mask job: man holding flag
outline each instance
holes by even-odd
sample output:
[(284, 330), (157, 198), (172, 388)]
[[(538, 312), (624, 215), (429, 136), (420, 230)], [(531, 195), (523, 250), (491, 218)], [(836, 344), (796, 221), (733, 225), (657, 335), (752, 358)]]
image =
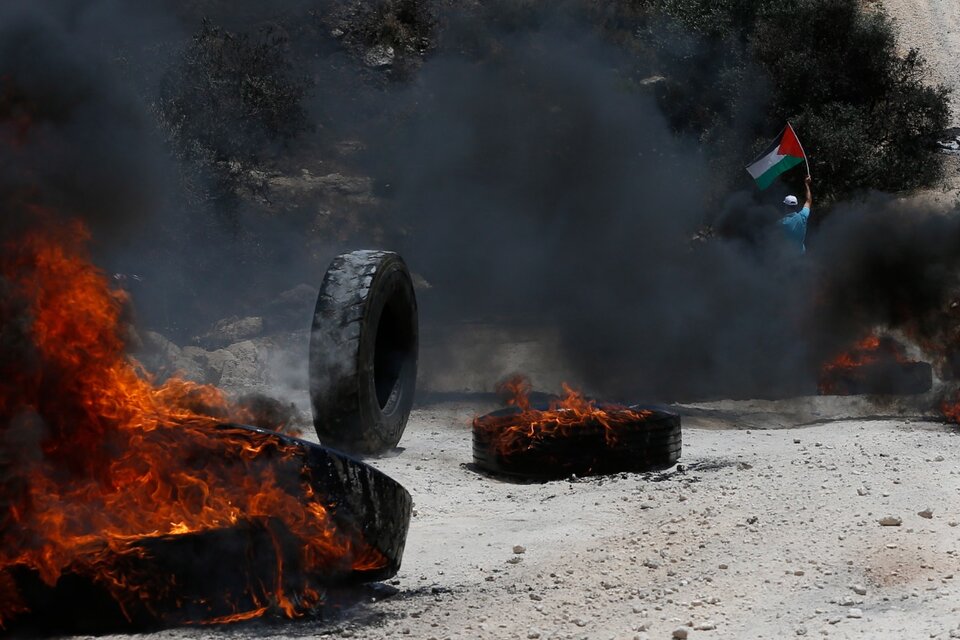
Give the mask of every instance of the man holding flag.
[(788, 240), (797, 246), (801, 253), (805, 252), (805, 240), (807, 225), (812, 207), (811, 178), (807, 159), (797, 136), (789, 121), (779, 137), (746, 168), (761, 190), (767, 188), (783, 173), (802, 163), (806, 164), (807, 172), (805, 183), (806, 192), (804, 206), (798, 210), (793, 210), (799, 204), (795, 195), (788, 195), (783, 202), (784, 206), (789, 208), (780, 221)]
[(792, 210), (799, 203), (795, 195), (788, 195), (784, 200), (784, 207), (788, 208), (780, 222), (789, 241), (798, 246), (800, 253), (805, 253), (805, 237), (812, 204), (812, 195), (810, 186), (813, 181), (809, 175), (805, 179), (805, 201), (803, 207), (796, 211)]

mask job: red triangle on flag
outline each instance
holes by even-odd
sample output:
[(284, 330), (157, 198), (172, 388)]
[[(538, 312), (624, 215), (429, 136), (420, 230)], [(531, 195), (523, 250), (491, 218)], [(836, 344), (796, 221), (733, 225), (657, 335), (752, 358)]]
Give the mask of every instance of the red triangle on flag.
[(782, 137), (778, 150), (778, 155), (790, 156), (804, 158), (804, 153), (797, 137), (791, 126), (787, 124)]

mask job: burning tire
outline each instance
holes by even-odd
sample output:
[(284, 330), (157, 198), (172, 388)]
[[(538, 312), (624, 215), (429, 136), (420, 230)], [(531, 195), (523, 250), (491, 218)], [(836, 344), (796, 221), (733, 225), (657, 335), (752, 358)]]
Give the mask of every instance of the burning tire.
[(818, 384), (819, 395), (868, 395), (919, 394), (928, 392), (932, 387), (932, 368), (929, 363), (909, 360), (904, 345), (889, 336), (870, 335), (860, 341), (821, 368)]
[(357, 251), (336, 257), (327, 270), (318, 298), (311, 332), (309, 366), (311, 397), (316, 433), (323, 444), (357, 454), (378, 454), (396, 446), (403, 432), (413, 403), (418, 359), (418, 329), (417, 306), (412, 281), (405, 263), (398, 254), (384, 251)]
[(538, 480), (558, 479), (572, 475), (586, 476), (627, 471), (635, 472), (670, 466), (679, 459), (682, 446), (680, 416), (653, 407), (595, 405), (605, 415), (589, 414), (576, 422), (557, 425), (555, 416), (564, 414), (541, 407), (526, 410), (510, 407), (476, 418), (473, 427), (473, 456), (476, 466), (492, 473)]
[[(8, 572), (0, 572), (0, 601), (12, 595), (24, 615), (14, 622), (28, 629), (53, 633), (97, 633), (151, 629), (194, 623), (233, 622), (271, 613), (294, 617), (304, 615), (323, 605), (330, 588), (393, 577), (399, 569), (412, 509), (411, 495), (390, 477), (356, 460), (305, 441), (250, 427), (226, 424), (217, 427), (223, 436), (248, 445), (242, 457), (253, 455), (252, 465), (274, 468), (279, 484), (304, 503), (298, 508), (315, 508), (317, 496), (323, 496), (323, 512), (333, 526), (324, 542), (305, 551), (305, 540), (277, 517), (266, 515), (247, 517), (221, 527), (169, 535), (146, 535), (114, 546), (92, 547), (52, 585), (46, 583), (36, 570), (17, 564)], [(199, 454), (208, 465), (209, 450), (184, 450), (177, 453), (191, 459)], [(107, 581), (90, 570), (93, 565), (106, 568)], [(226, 456), (218, 462), (226, 468), (238, 461)]]

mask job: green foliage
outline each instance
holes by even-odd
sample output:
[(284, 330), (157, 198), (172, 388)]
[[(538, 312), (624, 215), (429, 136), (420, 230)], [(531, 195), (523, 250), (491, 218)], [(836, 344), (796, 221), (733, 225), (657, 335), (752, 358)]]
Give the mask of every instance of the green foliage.
[(915, 50), (902, 57), (896, 53), (894, 25), (882, 11), (863, 11), (855, 0), (795, 0), (784, 9), (768, 9), (760, 14), (751, 42), (752, 54), (773, 80), (775, 88), (769, 110), (773, 119), (792, 120), (805, 143), (822, 193), (838, 197), (863, 189), (898, 191), (931, 184), (941, 176), (941, 166), (935, 151), (935, 137), (947, 127), (949, 97), (946, 88), (926, 86), (923, 60)]
[(368, 46), (379, 44), (390, 45), (400, 49), (408, 48), (415, 49), (431, 38), (436, 24), (436, 17), (431, 3), (427, 0), (382, 0), (362, 8), (362, 13), (357, 21), (356, 32), (362, 36)]
[(897, 54), (894, 26), (888, 16), (878, 9), (864, 9), (857, 0), (648, 0), (647, 36), (669, 81), (658, 97), (674, 129), (699, 136), (706, 144), (725, 181), (741, 178), (744, 161), (768, 144), (786, 120), (792, 122), (808, 152), (819, 198), (841, 198), (866, 189), (900, 191), (933, 184), (941, 175), (941, 165), (935, 150), (935, 137), (947, 127), (949, 92), (943, 86), (928, 86), (923, 58), (914, 50), (903, 56)]
[(239, 188), (256, 186), (249, 180), (250, 172), (265, 157), (265, 151), (289, 141), (309, 128), (302, 102), (311, 85), (307, 79), (294, 73), (287, 57), (285, 37), (269, 29), (262, 31), (256, 40), (245, 34), (234, 34), (204, 21), (179, 61), (165, 76), (158, 101), (158, 112), (176, 150), (182, 158), (200, 164), (215, 175), (225, 193)]

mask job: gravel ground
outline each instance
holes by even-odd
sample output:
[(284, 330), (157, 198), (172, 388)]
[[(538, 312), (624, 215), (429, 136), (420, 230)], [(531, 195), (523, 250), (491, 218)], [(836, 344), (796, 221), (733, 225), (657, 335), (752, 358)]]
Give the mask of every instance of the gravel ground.
[[(463, 404), (418, 412), (405, 439), (403, 455), (376, 463), (415, 494), (416, 507), (403, 568), (393, 584), (401, 591), (375, 607), (381, 618), (372, 626), (340, 625), (332, 632), (370, 638), (410, 636), (420, 638), (669, 638), (680, 628), (692, 638), (779, 638), (797, 635), (844, 637), (946, 637), (960, 625), (960, 566), (956, 525), (960, 518), (957, 432), (941, 424), (892, 420), (832, 422), (809, 428), (769, 430), (684, 430), (684, 473), (634, 474), (541, 484), (515, 484), (489, 479), (463, 466), (470, 458), (468, 423), (479, 408)], [(884, 517), (900, 519), (900, 526), (881, 526)], [(931, 519), (918, 514), (929, 507)]]
[[(405, 485), (415, 497), (415, 508), (402, 569), (395, 580), (359, 594), (329, 621), (304, 620), (277, 624), (258, 623), (221, 630), (190, 629), (151, 634), (148, 638), (289, 637), (322, 636), (376, 638), (672, 638), (777, 638), (798, 636), (943, 638), (960, 636), (960, 562), (957, 523), (960, 519), (960, 443), (956, 429), (938, 423), (905, 419), (843, 420), (804, 428), (754, 429), (684, 428), (683, 470), (519, 485), (486, 477), (470, 469), (470, 419), (491, 406), (447, 402), (414, 412), (398, 454), (373, 463)], [(883, 526), (881, 518), (900, 520), (900, 526)]]

